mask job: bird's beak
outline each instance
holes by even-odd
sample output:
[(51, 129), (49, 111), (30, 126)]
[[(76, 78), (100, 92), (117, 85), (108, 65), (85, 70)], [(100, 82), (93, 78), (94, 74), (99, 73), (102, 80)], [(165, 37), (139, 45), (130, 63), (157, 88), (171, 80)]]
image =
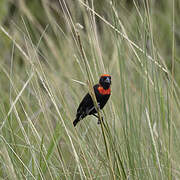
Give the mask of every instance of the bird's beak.
[(110, 85), (111, 81), (109, 77), (108, 76), (104, 82), (107, 83), (109, 83)]

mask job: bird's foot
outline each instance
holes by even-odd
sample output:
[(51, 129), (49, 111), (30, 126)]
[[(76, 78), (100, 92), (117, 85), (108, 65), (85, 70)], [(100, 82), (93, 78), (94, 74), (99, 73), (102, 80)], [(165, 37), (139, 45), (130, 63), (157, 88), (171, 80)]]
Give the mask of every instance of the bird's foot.
[(97, 124), (101, 124), (101, 121), (104, 121), (103, 117), (100, 117), (103, 119), (100, 120), (99, 118)]

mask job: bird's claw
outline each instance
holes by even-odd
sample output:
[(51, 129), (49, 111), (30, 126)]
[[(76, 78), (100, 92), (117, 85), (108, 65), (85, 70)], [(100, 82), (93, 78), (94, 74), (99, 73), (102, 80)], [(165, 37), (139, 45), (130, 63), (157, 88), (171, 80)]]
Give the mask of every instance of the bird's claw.
[(104, 121), (103, 117), (100, 117), (103, 119), (100, 120), (99, 118), (97, 123), (98, 125), (101, 124), (101, 121)]
[(98, 107), (99, 109), (100, 107), (100, 103), (97, 103)]

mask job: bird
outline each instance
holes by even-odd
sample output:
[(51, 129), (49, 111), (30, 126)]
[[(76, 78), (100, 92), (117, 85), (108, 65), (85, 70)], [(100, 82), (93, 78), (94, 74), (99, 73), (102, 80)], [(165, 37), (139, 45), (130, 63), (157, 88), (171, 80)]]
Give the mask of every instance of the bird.
[[(110, 90), (111, 84), (111, 76), (108, 74), (103, 74), (100, 76), (99, 83), (93, 86), (94, 92), (96, 97), (97, 103), (100, 109), (104, 109), (103, 108), (107, 102), (111, 94), (111, 88)], [(88, 93), (87, 93), (82, 100), (78, 107), (75, 120), (73, 122), (74, 128), (77, 124), (77, 123), (88, 115), (92, 115), (98, 118), (96, 109), (94, 105), (93, 101), (90, 94)], [(98, 124), (100, 123), (98, 120)]]

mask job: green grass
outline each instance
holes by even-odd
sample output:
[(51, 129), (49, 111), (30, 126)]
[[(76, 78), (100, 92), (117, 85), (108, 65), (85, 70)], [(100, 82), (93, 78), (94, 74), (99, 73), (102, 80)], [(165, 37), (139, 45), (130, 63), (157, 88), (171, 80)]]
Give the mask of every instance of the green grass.
[[(7, 0), (1, 1), (3, 10), (0, 14), (0, 60), (0, 175), (1, 179), (133, 179), (169, 179), (180, 179), (180, 125), (179, 121), (180, 117), (180, 79), (179, 64), (180, 54), (178, 50), (180, 37), (179, 32), (180, 23), (177, 16), (180, 11), (180, 2), (175, 0), (158, 2), (154, 1), (133, 1), (129, 4), (125, 1), (92, 1), (88, 4), (81, 0), (71, 1), (21, 1), (17, 4)], [(92, 85), (98, 82), (101, 73), (109, 73), (112, 77), (112, 95), (103, 112), (99, 112), (99, 116), (104, 116), (105, 123), (97, 126), (97, 119), (90, 116), (84, 119), (74, 128), (72, 123), (75, 118), (76, 110), (84, 95), (89, 91), (93, 97)]]

